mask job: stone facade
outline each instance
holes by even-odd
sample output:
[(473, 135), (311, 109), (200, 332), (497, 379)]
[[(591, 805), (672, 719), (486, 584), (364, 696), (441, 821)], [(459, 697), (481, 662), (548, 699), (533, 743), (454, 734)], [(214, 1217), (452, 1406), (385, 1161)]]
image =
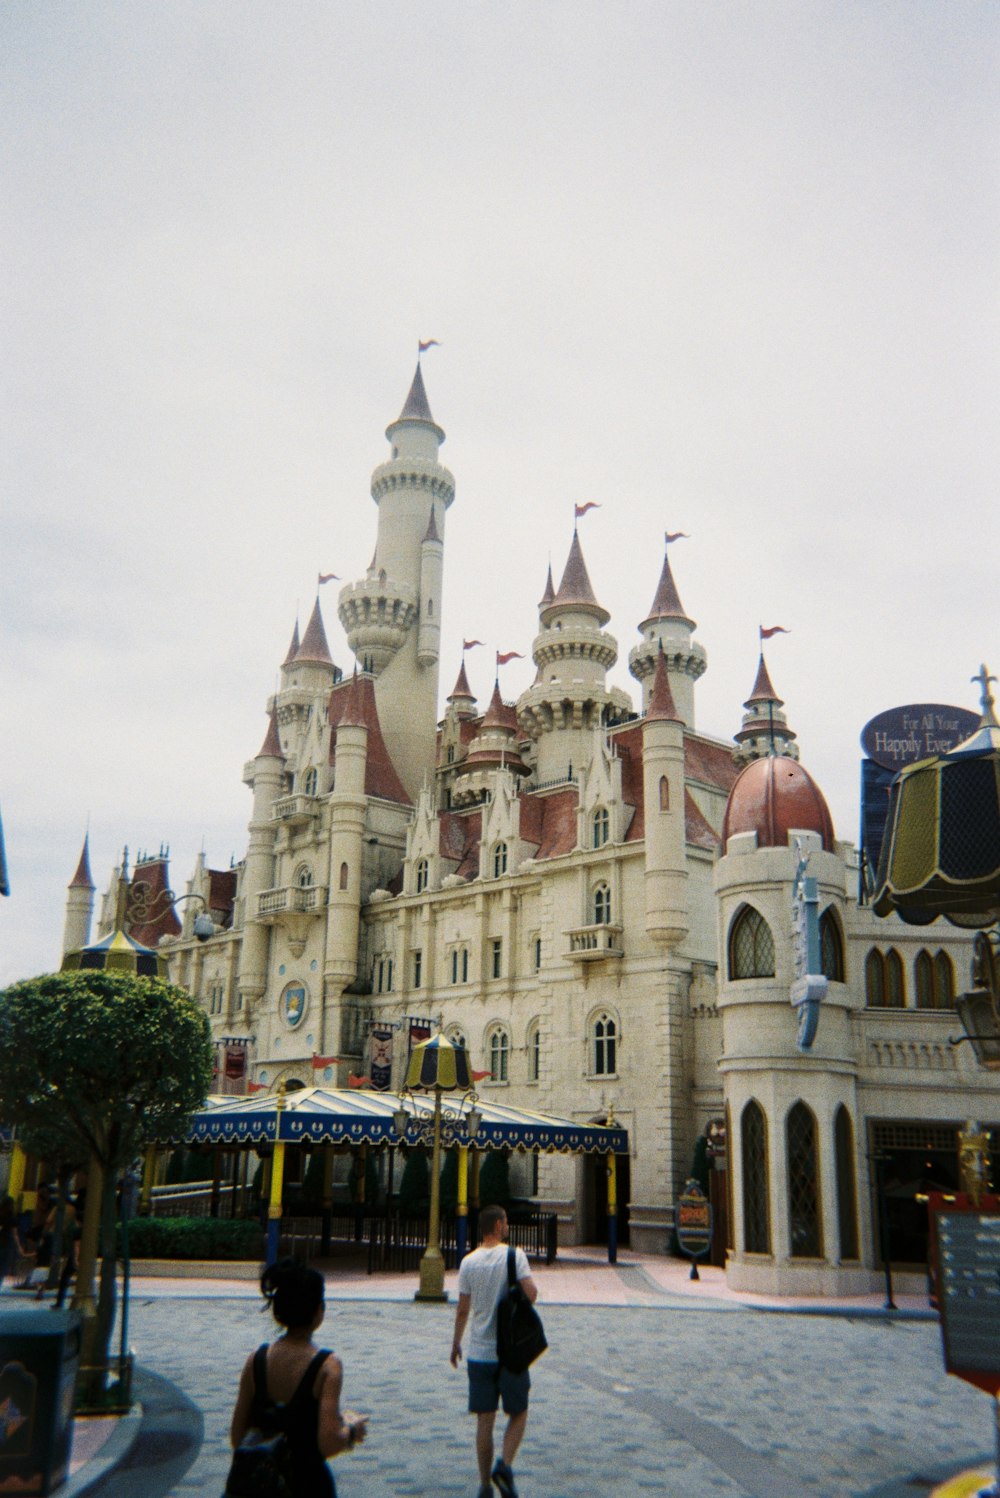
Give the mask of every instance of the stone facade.
[[(392, 456), (372, 476), (379, 518), (375, 554), (366, 577), (341, 589), (338, 611), (358, 663), (348, 677), (332, 664), (319, 606), (285, 658), (262, 749), (243, 769), (253, 800), (246, 857), (232, 870), (212, 871), (201, 858), (187, 889), (208, 907), (216, 932), (203, 942), (193, 935), (199, 901), (185, 904), (182, 930), (147, 930), (169, 956), (171, 975), (203, 1001), (219, 1043), (242, 1041), (255, 1084), (340, 1084), (370, 1074), (372, 1026), (392, 1031), (392, 1086), (401, 1085), (411, 1021), (438, 1022), (467, 1044), (483, 1096), (582, 1120), (615, 1119), (628, 1129), (632, 1152), (622, 1179), (632, 1246), (667, 1252), (673, 1205), (710, 1121), (729, 1126), (715, 1203), (728, 1214), (728, 1274), (737, 1286), (782, 1292), (837, 1293), (871, 1284), (878, 1258), (870, 1154), (933, 1124), (938, 1142), (968, 1117), (995, 1119), (990, 1086), (966, 1049), (947, 1044), (958, 1027), (948, 999), (967, 984), (970, 937), (952, 928), (913, 929), (857, 904), (857, 856), (811, 811), (790, 825), (731, 829), (738, 777), (763, 757), (795, 768), (818, 806), (763, 662), (734, 741), (695, 731), (695, 688), (708, 660), (677, 595), (667, 551), (656, 597), (629, 657), (642, 702), (606, 682), (618, 654), (575, 533), (559, 589), (548, 578), (533, 646), (536, 680), (514, 705), (495, 695), (480, 713), (463, 670), (438, 723), (438, 660), (447, 510), (455, 496), (419, 369), (400, 417), (387, 430)], [(792, 987), (791, 909), (797, 864), (803, 856), (818, 886), (828, 988), (812, 1048), (799, 1050)], [(520, 1187), (558, 1205), (566, 1238), (581, 1242), (600, 1235), (604, 1179), (593, 1163), (547, 1156), (514, 1172)], [(70, 888), (65, 940), (80, 944), (94, 896), (85, 859)], [(132, 879), (166, 885), (164, 857), (140, 861)]]

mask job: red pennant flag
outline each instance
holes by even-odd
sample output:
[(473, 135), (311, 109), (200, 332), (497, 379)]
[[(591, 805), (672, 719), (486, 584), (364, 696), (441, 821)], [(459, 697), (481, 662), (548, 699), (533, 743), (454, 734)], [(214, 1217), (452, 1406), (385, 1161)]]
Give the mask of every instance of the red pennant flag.
[(260, 1084), (252, 1082), (247, 1082), (247, 1089), (249, 1093), (255, 1093), (268, 1090), (268, 1084)]
[(496, 662), (497, 666), (503, 665), (514, 659), (524, 659), (523, 654), (514, 651), (502, 653), (498, 651), (496, 654)]
[(442, 346), (437, 339), (431, 339), (426, 341), (418, 341), (418, 354), (421, 354), (433, 346)]
[(323, 585), (331, 580), (340, 580), (338, 575), (330, 573), (324, 573), (320, 572), (318, 575), (318, 587)]
[(471, 648), (479, 646), (483, 646), (484, 642), (477, 639), (470, 640), (463, 640), (463, 647), (462, 645), (463, 652)]
[(374, 1086), (370, 1077), (357, 1075), (352, 1072), (348, 1074), (348, 1086), (355, 1089), (370, 1088)]
[(320, 1056), (316, 1053), (313, 1053), (311, 1063), (313, 1069), (321, 1069), (339, 1062), (340, 1058), (337, 1056)]
[(492, 1074), (490, 1070), (479, 1071), (473, 1070), (471, 1072), (471, 1077), (473, 1081), (480, 1081), (490, 1077)]
[(674, 533), (665, 532), (664, 538), (666, 546), (683, 537), (685, 539), (689, 538), (688, 533), (684, 533), (680, 532)]
[(777, 626), (766, 628), (760, 625), (759, 631), (761, 641), (771, 638), (778, 633), (788, 633), (790, 631), (781, 626)]
[(598, 502), (586, 502), (582, 505), (574, 504), (574, 513), (576, 519), (580, 518), (592, 509), (602, 507)]

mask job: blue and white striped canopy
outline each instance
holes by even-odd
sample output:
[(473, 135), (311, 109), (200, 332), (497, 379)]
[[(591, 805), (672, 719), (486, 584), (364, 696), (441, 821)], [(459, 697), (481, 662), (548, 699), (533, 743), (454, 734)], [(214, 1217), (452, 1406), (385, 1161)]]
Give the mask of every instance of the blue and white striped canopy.
[[(350, 1090), (308, 1087), (287, 1092), (280, 1110), (276, 1094), (241, 1097), (210, 1097), (194, 1116), (183, 1141), (160, 1141), (232, 1146), (272, 1143), (336, 1145), (416, 1143), (423, 1129), (411, 1126), (403, 1137), (397, 1133), (392, 1115), (401, 1105), (400, 1095), (368, 1089)], [(570, 1120), (479, 1099), (476, 1105), (483, 1118), (474, 1140), (469, 1138), (465, 1122), (454, 1126), (454, 1142), (484, 1149), (512, 1148), (530, 1152), (628, 1154), (628, 1137), (626, 1129)], [(433, 1116), (433, 1100), (424, 1096), (406, 1098), (407, 1111), (428, 1122)]]

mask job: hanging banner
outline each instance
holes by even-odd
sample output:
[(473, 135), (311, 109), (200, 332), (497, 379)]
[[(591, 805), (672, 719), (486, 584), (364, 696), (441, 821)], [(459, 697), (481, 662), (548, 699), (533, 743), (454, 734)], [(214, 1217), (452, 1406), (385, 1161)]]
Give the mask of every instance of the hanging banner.
[(225, 1048), (225, 1069), (224, 1074), (227, 1080), (242, 1081), (246, 1072), (247, 1051), (245, 1046), (231, 1045)]
[(411, 1018), (409, 1022), (409, 1042), (408, 1055), (418, 1045), (429, 1039), (432, 1033), (431, 1023), (423, 1019), (415, 1019)]
[(371, 1033), (371, 1056), (370, 1075), (374, 1089), (388, 1091), (391, 1085), (393, 1032), (391, 1028), (373, 1027)]

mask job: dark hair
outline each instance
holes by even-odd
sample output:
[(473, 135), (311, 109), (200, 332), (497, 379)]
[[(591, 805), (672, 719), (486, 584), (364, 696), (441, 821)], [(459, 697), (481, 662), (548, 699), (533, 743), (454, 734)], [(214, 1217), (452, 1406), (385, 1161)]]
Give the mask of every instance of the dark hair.
[(479, 1215), (479, 1231), (481, 1237), (494, 1234), (499, 1225), (506, 1217), (506, 1209), (502, 1206), (494, 1204), (482, 1208)]
[(276, 1320), (288, 1329), (294, 1329), (310, 1325), (324, 1301), (325, 1283), (322, 1273), (295, 1260), (287, 1258), (265, 1268), (261, 1278), (261, 1291), (271, 1308)]
[(6, 1228), (15, 1224), (16, 1220), (16, 1214), (14, 1201), (12, 1196), (8, 1195), (3, 1197), (2, 1202), (0, 1202), (0, 1225)]

